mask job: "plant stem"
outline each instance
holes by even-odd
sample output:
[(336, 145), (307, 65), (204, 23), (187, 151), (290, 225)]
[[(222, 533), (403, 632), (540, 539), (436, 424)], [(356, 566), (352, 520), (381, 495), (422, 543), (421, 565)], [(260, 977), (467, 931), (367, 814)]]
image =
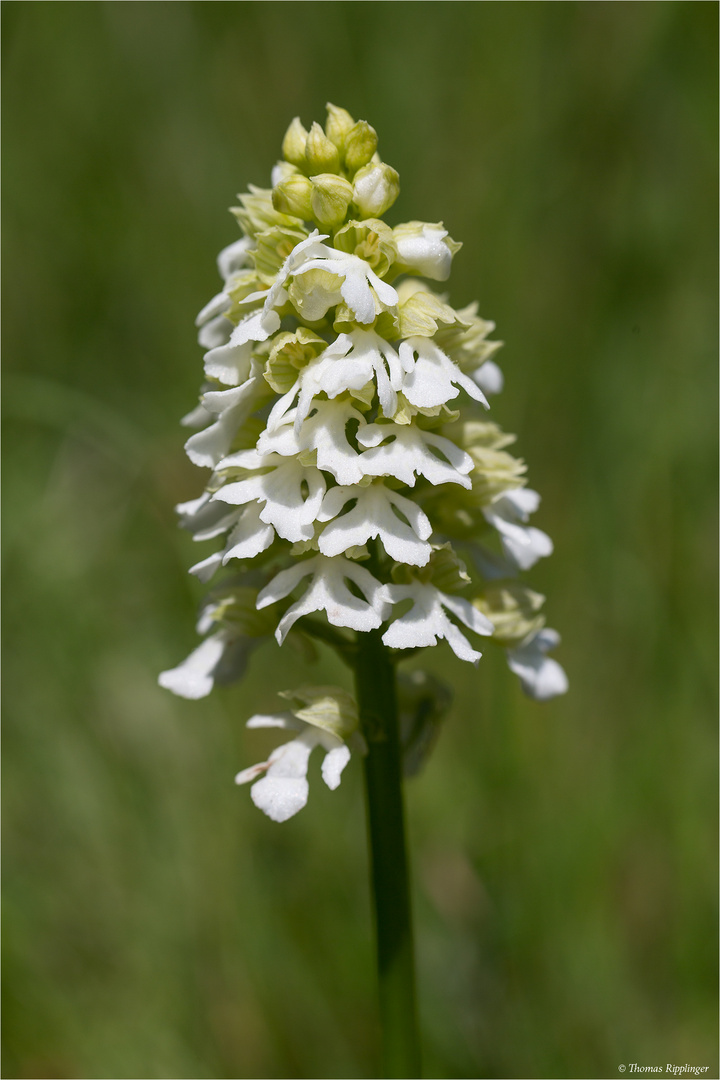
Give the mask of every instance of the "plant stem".
[(383, 645), (380, 630), (357, 634), (357, 650), (355, 668), (357, 696), (361, 726), (369, 750), (364, 763), (371, 871), (371, 885), (374, 903), (384, 1075), (388, 1078), (420, 1078), (420, 1057), (416, 1012), (413, 941), (408, 866), (405, 838), (401, 756), (394, 670), (388, 649)]

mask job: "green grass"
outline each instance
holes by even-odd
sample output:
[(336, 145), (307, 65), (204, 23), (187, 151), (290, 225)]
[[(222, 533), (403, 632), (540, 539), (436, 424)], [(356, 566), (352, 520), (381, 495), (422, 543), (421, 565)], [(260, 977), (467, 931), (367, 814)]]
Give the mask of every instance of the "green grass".
[(217, 286), (213, 255), (238, 234), (225, 209), (249, 182), (265, 184), (290, 117), (321, 118), (327, 98), (372, 122), (403, 186), (393, 220), (442, 220), (463, 244), (449, 284), (457, 305), (479, 298), (482, 314), (497, 321), (507, 385), (492, 414), (512, 431), (544, 500), (537, 523), (554, 536), (556, 555), (530, 574), (565, 642), (558, 655), (571, 677), (571, 694), (544, 708), (527, 701), (491, 646), (475, 672), (439, 646), (426, 661), (455, 686), (455, 706), (427, 769), (408, 789), (427, 1076), (440, 1078), (615, 1077), (619, 1063), (708, 1065), (717, 1077), (715, 968), (716, 892), (716, 200), (717, 5), (713, 3), (110, 3), (4, 3), (5, 557), (5, 1052), (4, 1077), (142, 1078), (373, 1077), (377, 1050), (362, 794), (357, 761), (334, 794), (314, 782), (307, 810), (281, 828), (265, 819), (231, 777), (268, 750), (266, 737), (242, 729), (252, 711), (275, 708), (274, 690), (309, 679), (347, 680), (329, 654), (309, 673), (302, 657), (269, 646), (254, 656), (245, 682), (191, 704), (158, 689), (155, 676), (194, 647), (193, 617), (203, 589), (185, 573), (196, 552), (175, 528), (172, 505), (199, 493), (203, 475), (184, 459), (178, 418), (194, 404), (202, 368), (191, 321)]

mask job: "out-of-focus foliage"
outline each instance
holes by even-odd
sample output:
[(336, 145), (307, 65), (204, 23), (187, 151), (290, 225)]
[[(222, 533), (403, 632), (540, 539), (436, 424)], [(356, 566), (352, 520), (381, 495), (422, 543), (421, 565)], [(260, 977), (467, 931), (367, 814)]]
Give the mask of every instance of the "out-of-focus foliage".
[(492, 646), (475, 673), (440, 646), (430, 656), (434, 671), (455, 683), (456, 701), (427, 769), (408, 786), (427, 1073), (434, 1077), (608, 1077), (624, 1062), (715, 1064), (714, 621), (716, 21), (716, 3), (4, 3), (5, 568), (5, 1077), (371, 1077), (377, 1052), (362, 797), (357, 761), (335, 793), (314, 782), (308, 808), (282, 828), (265, 819), (231, 778), (272, 746), (272, 736), (242, 730), (249, 714), (278, 707), (273, 691), (312, 680), (345, 684), (347, 675), (328, 654), (310, 674), (305, 657), (270, 647), (253, 655), (247, 680), (200, 703), (181, 702), (156, 686), (156, 674), (194, 647), (193, 615), (203, 589), (185, 573), (197, 551), (175, 528), (172, 505), (200, 492), (202, 475), (185, 461), (177, 418), (193, 406), (201, 368), (192, 317), (217, 288), (214, 253), (238, 235), (226, 208), (249, 182), (265, 184), (291, 116), (322, 120), (328, 98), (373, 123), (403, 186), (393, 219), (441, 220), (464, 244), (449, 282), (456, 305), (480, 296), (482, 314), (497, 320), (507, 385), (492, 414), (519, 437), (544, 502), (536, 523), (554, 536), (557, 554), (538, 567), (532, 584), (549, 595), (548, 617), (561, 631), (571, 693), (546, 707), (527, 702)]

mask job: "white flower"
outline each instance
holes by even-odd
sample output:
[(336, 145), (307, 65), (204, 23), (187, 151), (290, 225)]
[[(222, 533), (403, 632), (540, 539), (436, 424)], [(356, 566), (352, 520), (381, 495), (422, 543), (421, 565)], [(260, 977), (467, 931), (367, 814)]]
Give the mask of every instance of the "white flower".
[[(319, 551), (328, 556), (335, 556), (379, 536), (387, 553), (398, 562), (420, 566), (426, 565), (433, 549), (427, 541), (433, 530), (428, 518), (415, 503), (398, 493), (376, 483), (366, 487), (334, 487), (326, 494), (318, 517), (319, 521), (331, 521), (319, 537)], [(337, 516), (350, 500), (355, 499), (356, 506), (341, 517)], [(403, 515), (409, 524), (402, 520), (397, 514)]]
[(370, 448), (360, 456), (359, 467), (364, 476), (392, 476), (409, 486), (414, 486), (416, 474), (424, 477), (432, 484), (456, 483), (467, 489), (471, 489), (471, 482), (467, 475), (473, 468), (472, 457), (448, 439), (413, 425), (390, 424), (367, 424), (358, 430), (356, 438), (361, 446)]
[[(232, 330), (232, 324), (224, 315), (231, 305), (231, 300), (225, 289), (205, 305), (196, 318), (196, 324), (199, 328), (198, 341), (201, 346), (208, 350), (226, 343)], [(222, 250), (217, 257), (218, 270), (226, 286), (236, 273), (248, 265), (248, 253), (252, 245), (251, 238), (244, 236)]]
[(198, 699), (208, 695), (214, 686), (213, 672), (222, 658), (229, 637), (225, 631), (221, 631), (208, 638), (197, 648), (176, 668), (164, 671), (159, 676), (158, 681), (160, 686), (188, 699)]
[(386, 585), (382, 596), (394, 605), (410, 598), (414, 604), (408, 612), (393, 622), (382, 638), (383, 642), (390, 647), (402, 649), (436, 645), (439, 639), (446, 639), (458, 658), (477, 664), (482, 654), (472, 649), (467, 639), (445, 613), (445, 608), (477, 634), (489, 635), (493, 633), (493, 624), (466, 599), (445, 594), (431, 584), (416, 582), (408, 585)]
[(268, 294), (254, 293), (245, 298), (244, 304), (264, 298), (263, 319), (270, 324), (274, 309), (287, 302), (288, 294), (285, 284), (290, 277), (297, 278), (316, 268), (341, 279), (339, 287), (313, 288), (307, 298), (308, 308), (301, 306), (300, 315), (312, 321), (322, 318), (329, 309), (342, 301), (350, 308), (359, 323), (366, 324), (372, 323), (376, 316), (375, 295), (382, 306), (393, 308), (397, 306), (398, 296), (394, 288), (379, 278), (365, 260), (321, 243), (328, 236), (315, 232), (297, 245), (288, 256)]
[(332, 400), (313, 400), (311, 413), (302, 425), (299, 436), (294, 435), (295, 410), (288, 412), (274, 431), (267, 430), (259, 438), (257, 446), (260, 453), (276, 452), (285, 455), (297, 454), (304, 450), (315, 450), (317, 454), (317, 464), (320, 469), (332, 473), (338, 483), (346, 485), (357, 484), (366, 475), (362, 461), (363, 455), (359, 455), (347, 439), (347, 426), (350, 420), (357, 420), (361, 428), (365, 423), (363, 416), (349, 400), (336, 399)]
[[(217, 682), (226, 682), (239, 678), (245, 671), (250, 652), (260, 643), (260, 638), (252, 638), (223, 629), (208, 637), (178, 666), (161, 673), (158, 678), (159, 685), (179, 696), (194, 700), (207, 696)], [(198, 626), (199, 632), (203, 632), (203, 626), (202, 619)]]
[(546, 656), (547, 652), (559, 644), (560, 636), (554, 629), (544, 628), (515, 648), (507, 650), (508, 665), (514, 673), (519, 676), (524, 692), (536, 700), (543, 701), (566, 692), (568, 688), (568, 681), (564, 670), (556, 661)]
[(280, 319), (277, 312), (271, 310), (267, 312), (261, 309), (246, 316), (232, 331), (227, 343), (211, 349), (205, 354), (204, 361), (205, 374), (209, 378), (214, 378), (227, 386), (236, 386), (248, 377), (253, 350), (257, 344), (264, 341), (280, 327)]
[(293, 816), (307, 804), (309, 788), (307, 774), (310, 754), (316, 746), (322, 746), (326, 752), (322, 767), (322, 778), (332, 791), (339, 785), (342, 772), (350, 757), (350, 749), (340, 738), (296, 719), (289, 713), (274, 715), (255, 715), (247, 723), (248, 728), (277, 727), (301, 732), (297, 737), (274, 750), (266, 761), (242, 771), (234, 778), (237, 784), (248, 783), (265, 774), (251, 788), (251, 796), (255, 805), (274, 821), (282, 822)]
[(554, 549), (551, 539), (541, 530), (526, 525), (529, 515), (537, 509), (540, 501), (539, 493), (526, 488), (517, 488), (503, 493), (482, 511), (486, 519), (498, 531), (505, 556), (509, 559), (521, 570), (526, 570), (533, 566), (538, 559), (550, 555)]
[(399, 356), (406, 373), (402, 385), (402, 391), (409, 402), (419, 408), (431, 408), (441, 405), (458, 396), (460, 386), (473, 398), (488, 408), (488, 402), (478, 384), (462, 372), (458, 366), (428, 337), (416, 336), (403, 341), (399, 348)]
[(191, 462), (202, 467), (213, 467), (227, 454), (238, 430), (257, 407), (259, 398), (267, 391), (267, 385), (262, 377), (262, 367), (258, 361), (248, 357), (248, 377), (239, 385), (226, 390), (209, 391), (202, 396), (201, 406), (210, 419), (216, 415), (216, 420), (207, 427), (191, 436), (184, 445)]
[[(208, 581), (219, 568), (233, 558), (245, 560), (251, 559), (267, 549), (273, 542), (275, 535), (273, 527), (261, 520), (261, 507), (257, 504), (252, 504), (221, 518), (223, 529), (216, 529), (215, 533), (225, 531), (232, 526), (224, 549), (211, 555), (191, 567), (189, 572), (195, 575), (202, 581)], [(207, 538), (205, 536), (194, 535), (195, 540)]]
[(242, 505), (252, 501), (264, 502), (264, 507), (259, 516), (261, 521), (273, 526), (278, 535), (292, 542), (311, 539), (314, 534), (313, 523), (316, 519), (326, 488), (326, 481), (320, 470), (312, 466), (304, 466), (294, 457), (284, 457), (274, 453), (263, 455), (254, 450), (246, 450), (225, 459), (218, 466), (219, 470), (237, 467), (253, 472), (247, 478), (226, 484), (215, 493), (213, 499), (234, 505)]
[[(382, 593), (382, 586), (367, 569), (342, 557), (328, 558), (322, 554), (299, 562), (278, 574), (258, 595), (256, 608), (261, 609), (288, 596), (304, 577), (312, 575), (311, 583), (302, 597), (288, 609), (278, 624), (275, 637), (281, 645), (291, 626), (301, 617), (316, 611), (324, 610), (331, 625), (365, 631), (379, 628), (389, 609)], [(346, 581), (353, 582), (365, 599), (355, 596), (347, 586)]]
[(501, 369), (493, 360), (487, 360), (472, 372), (470, 376), (485, 395), (495, 395), (502, 392), (504, 385), (504, 377)]
[(238, 271), (248, 265), (249, 261), (248, 253), (253, 246), (253, 242), (249, 236), (243, 236), (221, 250), (217, 257), (217, 266), (221, 277), (226, 282)]
[(342, 334), (301, 371), (294, 385), (274, 406), (268, 419), (268, 429), (272, 430), (277, 427), (298, 397), (294, 423), (297, 432), (307, 416), (313, 401), (319, 393), (325, 393), (331, 400), (346, 391), (360, 390), (374, 379), (383, 416), (391, 417), (397, 409), (397, 391), (402, 387), (403, 369), (398, 354), (392, 346), (375, 332), (357, 329), (349, 334)]
[(238, 785), (250, 782), (265, 774), (252, 788), (251, 795), (255, 804), (273, 820), (280, 822), (294, 815), (306, 804), (308, 795), (307, 769), (310, 755), (315, 746), (322, 746), (326, 752), (322, 765), (323, 780), (332, 791), (337, 788), (350, 755), (347, 739), (363, 750), (363, 742), (356, 733), (358, 721), (356, 704), (351, 695), (338, 687), (303, 687), (293, 692), (283, 692), (279, 695), (291, 701), (290, 711), (272, 715), (257, 714), (247, 722), (247, 728), (277, 728), (299, 732), (297, 737), (273, 751), (268, 760), (241, 772), (235, 778)]

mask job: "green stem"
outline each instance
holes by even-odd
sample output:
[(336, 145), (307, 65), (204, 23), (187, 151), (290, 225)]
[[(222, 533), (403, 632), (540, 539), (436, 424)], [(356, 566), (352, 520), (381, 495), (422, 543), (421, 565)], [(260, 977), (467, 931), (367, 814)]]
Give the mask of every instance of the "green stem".
[(380, 631), (358, 633), (355, 669), (357, 697), (362, 730), (368, 746), (368, 753), (364, 760), (372, 886), (376, 933), (384, 1076), (388, 1078), (420, 1078), (420, 1058), (416, 1011), (413, 940), (408, 867), (405, 839), (401, 756), (394, 670), (389, 651), (382, 643)]

